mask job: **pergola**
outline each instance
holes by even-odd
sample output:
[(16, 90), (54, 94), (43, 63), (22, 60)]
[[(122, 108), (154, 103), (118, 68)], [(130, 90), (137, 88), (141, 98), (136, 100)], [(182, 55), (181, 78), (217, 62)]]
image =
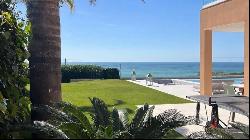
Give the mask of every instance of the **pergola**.
[(212, 95), (212, 35), (213, 31), (228, 32), (244, 32), (244, 95), (249, 96), (249, 0), (217, 0), (203, 7), (200, 12), (200, 91), (201, 95)]

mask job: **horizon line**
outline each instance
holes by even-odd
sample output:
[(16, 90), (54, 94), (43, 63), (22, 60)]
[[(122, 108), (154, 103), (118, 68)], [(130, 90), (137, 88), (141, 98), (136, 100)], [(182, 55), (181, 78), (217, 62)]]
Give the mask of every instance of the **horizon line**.
[[(90, 61), (92, 62), (88, 61), (66, 61), (68, 63), (80, 63), (78, 62), (83, 63), (200, 63), (200, 61)], [(212, 63), (244, 63), (244, 61), (215, 61)], [(60, 63), (65, 63), (65, 61), (60, 61), (62, 62)]]

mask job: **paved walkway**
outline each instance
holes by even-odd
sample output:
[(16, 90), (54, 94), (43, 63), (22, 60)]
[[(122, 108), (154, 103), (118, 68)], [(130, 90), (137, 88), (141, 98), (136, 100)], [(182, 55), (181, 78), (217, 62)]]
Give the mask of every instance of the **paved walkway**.
[[(134, 81), (128, 80), (128, 81), (157, 90), (165, 93), (180, 97), (181, 98), (187, 99), (186, 96), (196, 95), (200, 95), (199, 94), (193, 87), (193, 85), (165, 85), (161, 84), (153, 83), (153, 86), (147, 86), (145, 80), (140, 80)], [(191, 134), (192, 133), (200, 131), (204, 131), (204, 127), (207, 121), (207, 117), (209, 121), (210, 120), (211, 112), (211, 107), (207, 105), (205, 105), (201, 103), (200, 110), (200, 116), (201, 124), (199, 125), (189, 125), (177, 128), (176, 127), (176, 131), (185, 136), (187, 136)], [(169, 104), (155, 105), (155, 108), (153, 114), (154, 116), (159, 114), (169, 109), (176, 109), (186, 116), (195, 116), (196, 110), (196, 103), (187, 103), (185, 104)], [(224, 123), (228, 124), (230, 113), (230, 111), (220, 108), (219, 109), (219, 117)], [(249, 125), (249, 120), (246, 116), (236, 113), (235, 118), (235, 122), (240, 122), (244, 124)], [(140, 107), (143, 105), (139, 105), (136, 107)]]
[(147, 87), (160, 91), (166, 93), (182, 98), (187, 99), (186, 96), (196, 95), (200, 95), (199, 94), (193, 87), (193, 85), (167, 85), (155, 83), (154, 82), (152, 86), (148, 86), (146, 85), (146, 81), (144, 80), (140, 80), (134, 81), (128, 80), (129, 82), (133, 82), (133, 83), (141, 85)]
[[(155, 108), (153, 114), (155, 116), (165, 111), (165, 110), (172, 109), (177, 109), (181, 113), (186, 116), (195, 116), (196, 114), (196, 103), (186, 103), (184, 104), (169, 104), (155, 105)], [(207, 117), (209, 121), (210, 120), (212, 107), (207, 105), (205, 105), (201, 103), (200, 106), (200, 115), (201, 125), (205, 126), (206, 121), (207, 123)], [(227, 124), (229, 119), (230, 113), (230, 111), (220, 108), (219, 109), (219, 117), (223, 122)], [(245, 116), (240, 114), (236, 113), (235, 120), (236, 122), (240, 122), (249, 125), (249, 121), (248, 117)], [(137, 107), (142, 107), (142, 105), (138, 105)]]

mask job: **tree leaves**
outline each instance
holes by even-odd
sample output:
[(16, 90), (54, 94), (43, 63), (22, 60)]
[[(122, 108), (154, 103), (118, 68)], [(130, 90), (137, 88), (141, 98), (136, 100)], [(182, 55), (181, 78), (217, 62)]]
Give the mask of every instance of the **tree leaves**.
[(130, 133), (134, 134), (134, 132), (135, 134), (137, 130), (138, 131), (143, 124), (142, 124), (144, 121), (144, 119), (146, 115), (149, 108), (149, 106), (150, 105), (146, 104), (144, 106), (138, 109), (129, 127), (130, 131)]
[(108, 110), (107, 105), (104, 103), (105, 102), (99, 99), (94, 97), (93, 99), (89, 98), (93, 106), (94, 112), (94, 119), (93, 117), (95, 124), (96, 128), (97, 127), (101, 125), (101, 126), (108, 127), (106, 126), (111, 125), (110, 116), (110, 112)]
[(60, 124), (58, 128), (62, 130), (67, 136), (73, 139), (89, 139), (90, 137), (89, 138), (88, 133), (89, 131), (83, 128), (81, 124), (72, 122), (73, 123), (67, 122), (63, 122), (65, 123)]
[[(39, 135), (40, 135), (42, 136), (39, 138), (51, 138), (64, 139), (68, 139), (67, 135), (59, 129), (58, 129), (52, 125), (46, 122), (40, 121), (34, 121), (34, 126), (32, 127), (36, 129), (32, 129), (33, 131), (35, 130), (35, 133)], [(42, 135), (40, 134), (44, 134)]]
[(112, 123), (113, 131), (115, 132), (124, 131), (125, 130), (125, 126), (124, 126), (122, 121), (119, 116), (119, 115), (118, 111), (115, 107), (112, 112)]
[(71, 120), (73, 120), (73, 122), (78, 123), (81, 125), (82, 129), (86, 130), (90, 138), (92, 134), (93, 135), (91, 132), (93, 131), (92, 128), (92, 127), (88, 119), (83, 113), (82, 111), (73, 105), (68, 103), (61, 103), (62, 109), (62, 111), (66, 113), (66, 114), (72, 118)]
[(24, 64), (24, 60), (28, 58), (28, 53), (26, 48), (28, 41), (27, 41), (29, 34), (25, 33), (24, 29), (26, 25), (24, 21), (20, 19), (18, 13), (14, 11), (15, 4), (10, 0), (0, 1), (0, 5), (1, 9), (0, 14), (0, 26), (1, 24), (0, 33), (0, 47), (1, 45), (0, 54), (1, 59), (0, 64), (0, 99), (0, 106), (2, 114), (4, 112), (5, 116), (0, 116), (3, 121), (18, 122), (23, 121), (30, 116), (29, 103), (29, 98), (24, 98), (25, 92), (25, 87), (28, 81), (27, 78), (28, 69)]
[(0, 112), (4, 114), (5, 114), (5, 113), (7, 109), (6, 105), (2, 102), (4, 101), (0, 102)]
[(234, 128), (241, 130), (241, 133), (242, 131), (244, 135), (249, 138), (249, 125), (246, 125), (239, 122), (234, 122), (236, 123), (230, 123), (230, 125)]
[(74, 9), (74, 0), (60, 0), (62, 4), (63, 3), (66, 3), (66, 6), (67, 4), (71, 11), (75, 10)]

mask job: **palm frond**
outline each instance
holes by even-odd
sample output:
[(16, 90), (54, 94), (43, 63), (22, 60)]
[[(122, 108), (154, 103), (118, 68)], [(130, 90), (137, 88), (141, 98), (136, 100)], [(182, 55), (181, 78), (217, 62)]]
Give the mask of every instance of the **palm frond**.
[(216, 139), (218, 138), (211, 135), (206, 133), (207, 132), (202, 131), (198, 131), (198, 132), (191, 133), (191, 134), (187, 136), (187, 139)]
[(119, 116), (119, 115), (118, 111), (115, 107), (112, 112), (112, 123), (113, 131), (116, 132), (122, 131), (125, 130), (125, 129), (121, 120)]
[(130, 132), (133, 136), (133, 138), (159, 138), (163, 137), (166, 132), (176, 127), (185, 125), (187, 121), (186, 122), (185, 116), (181, 114), (175, 110), (167, 110), (163, 113), (155, 117), (153, 117), (153, 114), (154, 106), (152, 106), (145, 112), (145, 116), (143, 118), (142, 114), (141, 116), (143, 119), (143, 120), (139, 126), (141, 127), (133, 128), (136, 130)]
[(93, 131), (92, 126), (89, 120), (88, 119), (78, 107), (73, 105), (69, 103), (63, 102), (58, 102), (60, 103), (55, 103), (54, 106), (55, 107), (61, 110), (68, 116), (71, 118), (71, 121), (66, 121), (69, 123), (73, 123), (80, 124), (82, 128), (82, 129), (86, 130), (86, 133), (87, 131), (89, 137), (91, 137), (92, 136), (94, 132)]
[(144, 106), (138, 109), (133, 119), (132, 120), (132, 121), (128, 127), (129, 134), (130, 133), (133, 137), (134, 138), (138, 136), (136, 135), (140, 135), (140, 131), (143, 129), (145, 117), (149, 109), (149, 105), (147, 104), (146, 104)]
[(72, 12), (74, 9), (74, 0), (61, 0), (63, 4), (64, 2), (67, 6), (68, 4), (68, 6)]
[[(59, 0), (59, 4), (62, 5), (60, 4), (65, 4), (69, 7), (71, 11), (73, 11), (75, 7), (74, 2), (74, 0)], [(33, 0), (11, 0), (14, 2), (19, 3), (23, 3), (27, 4), (29, 2)]]
[(89, 3), (94, 6), (95, 4), (96, 6), (96, 0), (89, 0)]
[[(96, 5), (97, 0), (89, 0), (89, 3), (94, 6)], [(140, 0), (144, 3), (146, 3), (146, 1), (144, 0)]]
[(34, 133), (38, 134), (42, 137), (40, 138), (46, 138), (47, 135), (47, 138), (65, 139), (68, 139), (67, 135), (59, 129), (50, 124), (46, 122), (40, 121), (34, 121), (34, 125), (33, 127), (35, 128)]
[(171, 109), (167, 110), (163, 113), (162, 113), (157, 116), (156, 115), (157, 120), (161, 121), (162, 125), (161, 127), (167, 130), (171, 130), (170, 129), (186, 125), (187, 124), (189, 120), (187, 120), (187, 117), (186, 117), (175, 109)]
[(220, 128), (212, 128), (208, 127), (206, 128), (205, 129), (205, 130), (207, 134), (217, 138), (218, 139), (234, 139), (234, 138), (229, 131), (226, 130), (228, 129)]
[(124, 127), (124, 128), (128, 128), (129, 124), (129, 120), (128, 115), (130, 114), (126, 111), (124, 110), (120, 110), (118, 111), (119, 117), (119, 118), (121, 121)]
[(64, 112), (60, 110), (50, 106), (46, 105), (34, 105), (33, 104), (32, 109), (34, 112), (39, 112), (39, 114), (47, 114), (49, 118), (49, 120), (47, 121), (49, 121), (54, 125), (56, 125), (61, 122), (73, 122), (74, 118), (73, 118), (70, 116), (69, 116)]
[(88, 139), (92, 138), (88, 135), (88, 131), (82, 127), (82, 124), (72, 122), (72, 123), (67, 122), (65, 123), (61, 123), (58, 128), (62, 130), (70, 139)]
[(150, 120), (153, 116), (153, 111), (155, 107), (156, 106), (151, 106), (148, 110), (146, 114), (143, 122), (147, 122), (150, 121)]
[(165, 132), (163, 128), (161, 128), (162, 123), (160, 122), (162, 121), (157, 120), (156, 117), (153, 117), (153, 111), (155, 107), (153, 106), (151, 107), (147, 110), (147, 113), (146, 113), (140, 129), (138, 129), (137, 133), (135, 133), (133, 137), (137, 139), (146, 138), (152, 139), (157, 138), (162, 138), (160, 137), (164, 136)]
[(234, 128), (238, 129), (238, 130), (242, 131), (245, 136), (249, 137), (249, 125), (246, 125), (239, 122), (234, 122), (236, 123), (230, 123), (230, 125)]
[(116, 132), (111, 128), (113, 128), (112, 126), (108, 126), (104, 127), (105, 126), (99, 126), (97, 131), (96, 132), (95, 139), (117, 139), (121, 138), (123, 139), (127, 137), (124, 137), (126, 135), (122, 135), (124, 136), (122, 137), (120, 136), (125, 132), (123, 131), (119, 132), (121, 131)]
[(105, 102), (99, 99), (94, 97), (93, 99), (89, 98), (93, 106), (94, 113), (93, 117), (95, 126), (97, 127), (101, 125), (101, 126), (105, 126), (106, 127), (113, 124), (111, 123), (110, 118), (110, 112), (108, 110), (107, 105), (104, 103)]
[(139, 130), (138, 128), (139, 132), (138, 130), (137, 132), (133, 134), (133, 137), (136, 139), (140, 139), (145, 138), (154, 139), (161, 138), (165, 133), (164, 128), (161, 127), (161, 122), (154, 117), (150, 118), (147, 122), (143, 122), (143, 124)]
[(139, 128), (142, 124), (143, 121), (144, 123), (144, 119), (149, 108), (149, 106), (150, 105), (146, 104), (144, 106), (138, 109), (129, 127), (130, 127), (131, 130), (136, 130), (136, 128)]

